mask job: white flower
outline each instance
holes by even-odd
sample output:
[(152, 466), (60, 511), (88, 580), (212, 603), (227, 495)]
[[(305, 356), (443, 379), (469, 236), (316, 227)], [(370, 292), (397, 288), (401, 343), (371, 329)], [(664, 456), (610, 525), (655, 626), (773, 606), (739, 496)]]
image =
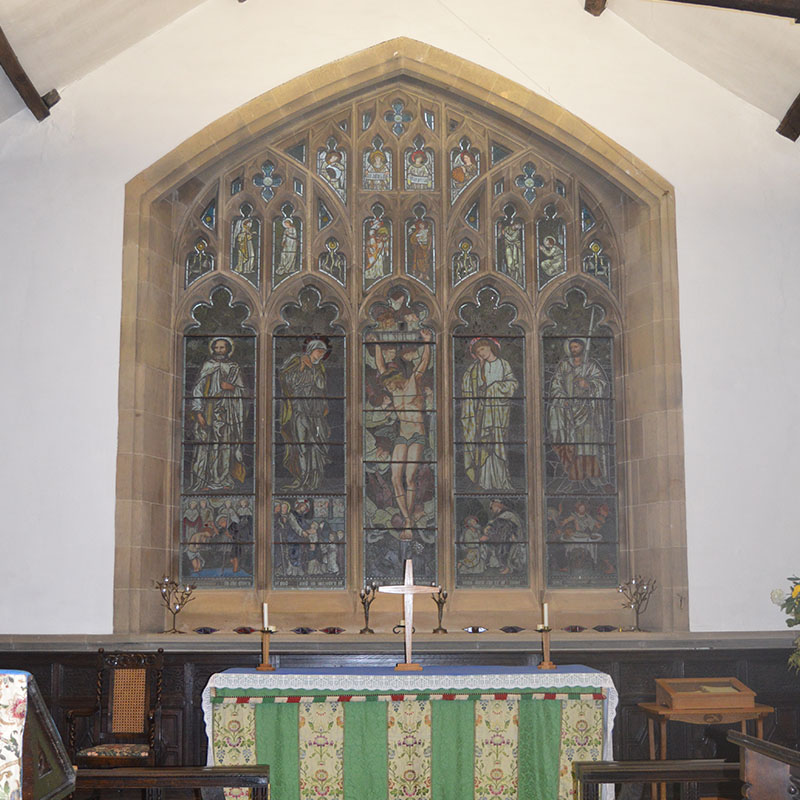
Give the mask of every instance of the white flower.
[(771, 602), (778, 606), (782, 605), (786, 598), (785, 592), (781, 588), (776, 588), (771, 591), (770, 596)]

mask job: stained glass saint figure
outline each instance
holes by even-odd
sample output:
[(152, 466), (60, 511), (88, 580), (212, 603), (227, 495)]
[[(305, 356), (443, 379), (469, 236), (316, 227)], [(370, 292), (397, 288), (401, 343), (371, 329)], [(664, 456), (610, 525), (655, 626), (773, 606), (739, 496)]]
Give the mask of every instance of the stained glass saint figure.
[(496, 224), (497, 254), (497, 267), (499, 271), (507, 275), (524, 288), (525, 284), (524, 237), (523, 223), (516, 218), (516, 210), (513, 204), (507, 204), (503, 209), (505, 216), (498, 220)]
[(253, 208), (245, 202), (240, 209), (240, 215), (233, 220), (231, 251), (231, 271), (240, 274), (256, 286), (258, 285), (260, 223), (257, 219), (251, 216)]
[(392, 272), (392, 245), (391, 222), (384, 217), (384, 210), (381, 204), (376, 203), (372, 208), (373, 215), (364, 221), (364, 284), (366, 289)]
[(565, 356), (558, 364), (550, 386), (550, 402), (547, 411), (548, 432), (567, 477), (573, 481), (590, 480), (598, 485), (606, 482), (607, 469), (602, 444), (608, 440), (608, 410), (609, 382), (603, 369), (597, 361), (589, 357), (587, 346), (592, 340), (575, 337), (565, 341)]
[(282, 208), (282, 217), (276, 218), (273, 225), (273, 285), (276, 285), (292, 274), (300, 270), (301, 260), (302, 232), (302, 224), (300, 218), (293, 215), (294, 207), (289, 203), (285, 203)]
[(511, 412), (511, 399), (517, 391), (519, 384), (508, 361), (501, 357), (501, 345), (499, 340), (491, 337), (477, 337), (470, 342), (469, 349), (473, 362), (465, 371), (462, 377), (462, 400), (461, 423), (464, 442), (464, 466), (466, 474), (476, 487), (485, 490), (514, 490), (510, 479), (506, 448)]
[(327, 143), (327, 148), (319, 149), (317, 157), (317, 169), (318, 173), (340, 198), (342, 202), (346, 203), (346, 151), (338, 149), (336, 138), (330, 138)]
[(374, 137), (373, 142), (373, 147), (364, 151), (363, 166), (363, 185), (364, 189), (375, 191), (387, 191), (392, 189), (392, 163), (391, 152), (383, 149), (383, 142), (381, 137)]
[(243, 450), (246, 389), (239, 364), (231, 357), (234, 350), (233, 340), (228, 337), (211, 338), (209, 347), (211, 355), (203, 364), (192, 389), (191, 413), (194, 430), (195, 443), (191, 466), (191, 491), (216, 491), (240, 489), (245, 480), (245, 471)]
[(187, 255), (186, 262), (186, 287), (201, 277), (214, 269), (214, 256), (208, 250), (208, 241), (201, 236), (195, 243), (193, 250)]
[(410, 275), (431, 288), (434, 284), (435, 254), (434, 222), (426, 216), (426, 207), (422, 204), (417, 204), (413, 209), (415, 217), (406, 222), (407, 247), (406, 252), (406, 273)]
[(463, 190), (477, 177), (480, 171), (480, 156), (471, 146), (469, 139), (465, 138), (460, 141), (460, 147), (451, 151), (450, 177), (451, 195), (451, 203), (454, 203)]
[(292, 491), (312, 491), (319, 488), (323, 478), (325, 467), (330, 461), (328, 453), (330, 430), (327, 419), (328, 414), (326, 370), (323, 361), (329, 354), (329, 345), (320, 338), (313, 338), (304, 344), (302, 352), (291, 355), (279, 368), (279, 379), (283, 398), (280, 402), (280, 431), (284, 441), (291, 446), (286, 448), (283, 464), (294, 480), (284, 488)]
[(434, 189), (434, 162), (433, 151), (424, 147), (424, 142), (421, 137), (417, 137), (414, 142), (415, 146), (413, 149), (407, 149), (404, 156), (405, 166), (405, 189), (409, 191), (429, 191)]
[(452, 280), (454, 286), (479, 270), (479, 257), (476, 253), (472, 252), (472, 242), (466, 238), (459, 243), (459, 251), (453, 255), (452, 262)]
[(319, 255), (319, 269), (323, 272), (327, 273), (341, 284), (346, 286), (346, 276), (347, 264), (345, 255), (339, 251), (340, 243), (335, 237), (329, 237), (325, 243), (325, 252)]
[(557, 215), (557, 208), (555, 204), (551, 203), (544, 207), (544, 216), (536, 220), (537, 256), (537, 272), (538, 288), (542, 288), (552, 279), (566, 272), (567, 267), (565, 250), (566, 236), (566, 227), (562, 218)]

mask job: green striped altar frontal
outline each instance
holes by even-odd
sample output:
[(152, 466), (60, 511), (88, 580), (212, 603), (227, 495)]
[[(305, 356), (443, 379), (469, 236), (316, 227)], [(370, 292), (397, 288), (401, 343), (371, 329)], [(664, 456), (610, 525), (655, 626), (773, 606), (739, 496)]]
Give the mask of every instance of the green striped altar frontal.
[[(599, 688), (562, 688), (550, 690), (449, 693), (422, 692), (395, 694), (372, 692), (338, 695), (330, 692), (257, 690), (215, 689), (212, 694), (212, 744), (215, 765), (270, 764), (272, 800), (505, 800), (553, 800), (573, 797), (571, 762), (577, 760), (600, 760), (603, 742), (603, 693)], [(225, 790), (228, 798), (245, 797), (248, 790)]]

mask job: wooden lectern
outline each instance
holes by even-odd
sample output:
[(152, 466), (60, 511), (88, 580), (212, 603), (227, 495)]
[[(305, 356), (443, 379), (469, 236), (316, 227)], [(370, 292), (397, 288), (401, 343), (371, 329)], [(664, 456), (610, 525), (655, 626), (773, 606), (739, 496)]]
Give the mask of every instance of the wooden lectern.
[(29, 673), (0, 670), (0, 683), (5, 691), (5, 698), (13, 710), (5, 719), (12, 724), (17, 723), (21, 726), (24, 712), (21, 753), (16, 749), (19, 742), (18, 731), (10, 730), (0, 737), (11, 743), (14, 752), (6, 748), (4, 767), (19, 781), (21, 772), (21, 800), (60, 800), (73, 792), (75, 785), (75, 773), (60, 735), (39, 691), (34, 678)]

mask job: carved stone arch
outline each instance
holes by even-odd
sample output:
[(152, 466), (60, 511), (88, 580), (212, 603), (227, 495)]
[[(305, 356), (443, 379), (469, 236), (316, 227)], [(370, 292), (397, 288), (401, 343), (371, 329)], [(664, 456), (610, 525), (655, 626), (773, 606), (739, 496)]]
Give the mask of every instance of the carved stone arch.
[[(625, 211), (612, 221), (624, 260), (617, 311), (626, 335), (624, 375), (628, 448), (638, 474), (639, 495), (629, 500), (634, 535), (632, 568), (658, 577), (660, 589), (644, 623), (653, 629), (672, 630), (687, 628), (686, 574), (682, 455), (682, 428), (673, 188), (636, 158), (564, 109), (503, 77), (419, 42), (398, 38), (337, 62), (335, 71), (325, 66), (272, 90), (213, 123), (130, 181), (126, 187), (120, 384), (115, 596), (114, 626), (117, 632), (161, 630), (162, 612), (150, 586), (151, 577), (171, 568), (174, 517), (169, 488), (176, 461), (153, 433), (175, 417), (170, 403), (174, 387), (174, 310), (181, 303), (174, 258), (176, 192), (243, 147), (312, 110), (393, 82), (415, 82), (429, 91), (470, 103), (527, 132), (545, 147), (565, 155), (560, 173), (579, 176), (569, 185), (603, 183), (607, 211), (614, 196)], [(353, 251), (347, 289), (336, 294), (350, 296), (354, 315), (350, 332), (356, 333), (355, 308), (359, 306), (358, 253)], [(598, 614), (618, 609), (617, 597), (597, 597)], [(440, 250), (438, 287), (450, 284), (442, 272), (452, 253)], [(350, 187), (355, 190), (358, 152), (352, 151), (348, 168)], [(465, 280), (453, 297), (476, 287), (486, 272)], [(595, 602), (563, 600), (564, 614)], [(436, 167), (439, 185), (446, 179), (446, 164), (440, 152)], [(219, 255), (226, 254), (229, 234), (219, 229)], [(267, 254), (262, 252), (262, 298), (266, 292)], [(228, 187), (223, 182), (219, 196), (229, 203), (245, 196), (227, 198)], [(457, 201), (474, 196), (477, 180)], [(400, 148), (394, 143), (396, 171), (400, 167)], [(487, 153), (482, 151), (482, 174), (488, 171)], [(650, 547), (649, 540), (665, 541), (664, 546)], [(349, 600), (339, 610), (351, 616)], [(532, 302), (532, 309), (544, 303), (542, 296)], [(220, 626), (230, 620), (219, 611)], [(262, 332), (269, 315), (260, 315)], [(444, 309), (438, 310), (440, 323), (446, 319)], [(315, 255), (306, 250), (305, 265)]]

